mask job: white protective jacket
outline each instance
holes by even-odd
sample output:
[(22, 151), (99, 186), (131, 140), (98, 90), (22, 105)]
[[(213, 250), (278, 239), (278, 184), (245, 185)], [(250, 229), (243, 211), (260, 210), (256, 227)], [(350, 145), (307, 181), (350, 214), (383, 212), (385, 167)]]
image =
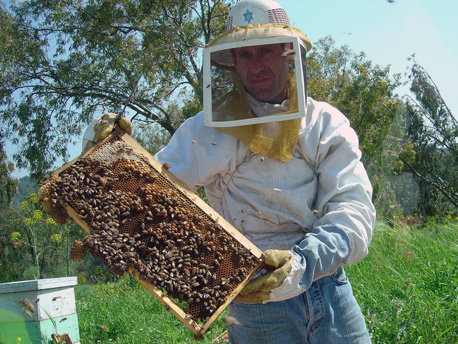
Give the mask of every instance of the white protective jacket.
[[(236, 139), (203, 124), (203, 112), (184, 122), (171, 139), (168, 145), (154, 156), (159, 162), (170, 164), (170, 171), (190, 189), (194, 191), (203, 184), (211, 206), (244, 235), (262, 250), (271, 249), (291, 250), (299, 257), (302, 268), (305, 272), (300, 283), (302, 289), (307, 289), (313, 280), (332, 274), (341, 266), (355, 263), (367, 255), (375, 219), (375, 209), (371, 201), (372, 188), (363, 165), (360, 161), (361, 153), (358, 147), (358, 139), (347, 118), (335, 108), (326, 103), (308, 98), (307, 113), (303, 120), (294, 156), (289, 162), (281, 163), (251, 152), (245, 144)], [(251, 105), (256, 114), (276, 112), (271, 104)]]

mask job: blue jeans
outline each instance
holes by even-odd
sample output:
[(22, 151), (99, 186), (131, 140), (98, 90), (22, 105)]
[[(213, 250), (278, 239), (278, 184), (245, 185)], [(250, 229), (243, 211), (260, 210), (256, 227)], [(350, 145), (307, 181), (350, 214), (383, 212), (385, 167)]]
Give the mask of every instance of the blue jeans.
[(228, 326), (229, 341), (233, 344), (255, 344), (259, 343), (286, 344), (300, 343), (315, 344), (326, 344), (371, 343), (363, 315), (357, 302), (353, 295), (351, 286), (342, 267), (337, 272), (332, 275), (315, 281), (307, 291), (298, 296), (288, 300), (263, 304), (250, 304), (234, 302), (229, 308), (229, 315), (237, 319), (239, 323)]

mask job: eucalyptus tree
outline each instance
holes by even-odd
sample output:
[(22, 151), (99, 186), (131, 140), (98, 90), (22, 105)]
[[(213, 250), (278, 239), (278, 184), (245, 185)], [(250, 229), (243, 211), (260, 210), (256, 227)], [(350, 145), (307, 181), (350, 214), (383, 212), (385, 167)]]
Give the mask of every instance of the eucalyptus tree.
[(383, 67), (372, 63), (363, 52), (355, 54), (347, 45), (339, 48), (334, 47), (334, 41), (330, 36), (320, 40), (314, 44), (314, 49), (307, 60), (308, 76), (308, 91), (316, 100), (324, 100), (335, 106), (345, 114), (358, 134), (363, 154), (363, 160), (368, 166), (373, 163), (378, 151), (385, 141), (396, 116), (399, 112), (402, 102), (394, 91), (400, 84), (400, 74), (391, 75), (389, 66)]
[(362, 159), (365, 164), (374, 187), (374, 200), (380, 214), (384, 214), (390, 205), (397, 203), (396, 196), (390, 181), (395, 171), (399, 161), (399, 153), (405, 150), (406, 142), (404, 136), (402, 117), (404, 109), (402, 101), (395, 92), (397, 87), (401, 85), (400, 74), (391, 75), (389, 66), (374, 65), (363, 52), (355, 53), (347, 45), (336, 49), (334, 40), (330, 37), (326, 37), (313, 44), (315, 46), (307, 58), (307, 91), (315, 99), (325, 101), (335, 106), (345, 114), (358, 134), (363, 155)]
[(60, 158), (68, 159), (67, 145), (70, 140), (74, 141), (92, 118), (106, 111), (121, 113), (126, 106), (126, 112), (137, 120), (151, 120), (172, 135), (183, 118), (200, 110), (202, 68), (201, 70), (200, 51), (222, 28), (230, 2), (219, 0), (56, 0), (31, 0), (12, 3), (9, 9), (0, 6), (0, 74), (2, 81), (0, 88), (0, 139), (8, 138), (18, 145), (19, 151), (14, 157), (18, 167), (29, 169), (35, 178), (39, 178)]
[(422, 196), (419, 206), (419, 212), (430, 216), (450, 212), (456, 212), (458, 208), (458, 122), (442, 97), (438, 88), (426, 70), (416, 62), (413, 56), (410, 76), (410, 89), (415, 97), (405, 96), (406, 111), (405, 118), (406, 132), (412, 145), (411, 149), (400, 156), (404, 170), (414, 174), (420, 186)]
[(0, 208), (5, 209), (11, 206), (12, 199), (16, 194), (18, 181), (11, 177), (11, 173), (15, 170), (12, 162), (8, 160), (8, 158), (4, 150), (3, 144), (0, 140)]

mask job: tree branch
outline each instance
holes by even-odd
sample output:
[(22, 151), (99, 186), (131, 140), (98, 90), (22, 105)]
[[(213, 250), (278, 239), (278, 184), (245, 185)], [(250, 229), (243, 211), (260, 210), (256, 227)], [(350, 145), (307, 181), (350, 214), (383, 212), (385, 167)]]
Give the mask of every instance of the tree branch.
[[(458, 194), (454, 193), (453, 197), (448, 193), (443, 185), (435, 182), (435, 181), (429, 179), (422, 175), (412, 166), (404, 159), (400, 156), (399, 157), (399, 158), (410, 170), (416, 176), (439, 190), (455, 207), (458, 207)], [(454, 195), (456, 199), (453, 198)]]

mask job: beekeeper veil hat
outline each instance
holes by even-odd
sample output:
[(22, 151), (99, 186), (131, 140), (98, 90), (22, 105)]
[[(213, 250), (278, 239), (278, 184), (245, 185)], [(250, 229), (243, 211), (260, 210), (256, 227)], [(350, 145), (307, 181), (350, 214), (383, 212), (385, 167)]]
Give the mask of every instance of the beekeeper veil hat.
[[(305, 55), (311, 48), (311, 43), (307, 36), (299, 30), (292, 27), (285, 11), (277, 2), (270, 0), (240, 0), (229, 12), (226, 22), (226, 29), (221, 35), (214, 39), (208, 47), (204, 49), (203, 67), (204, 107), (204, 124), (213, 127), (242, 141), (254, 152), (278, 161), (283, 162), (291, 159), (297, 141), (301, 120), (305, 116), (306, 106)], [(282, 57), (288, 61), (286, 84), (287, 99), (279, 104), (270, 104), (264, 98), (262, 102), (247, 91), (234, 62), (234, 51), (245, 47), (264, 46), (278, 43), (282, 49)]]

